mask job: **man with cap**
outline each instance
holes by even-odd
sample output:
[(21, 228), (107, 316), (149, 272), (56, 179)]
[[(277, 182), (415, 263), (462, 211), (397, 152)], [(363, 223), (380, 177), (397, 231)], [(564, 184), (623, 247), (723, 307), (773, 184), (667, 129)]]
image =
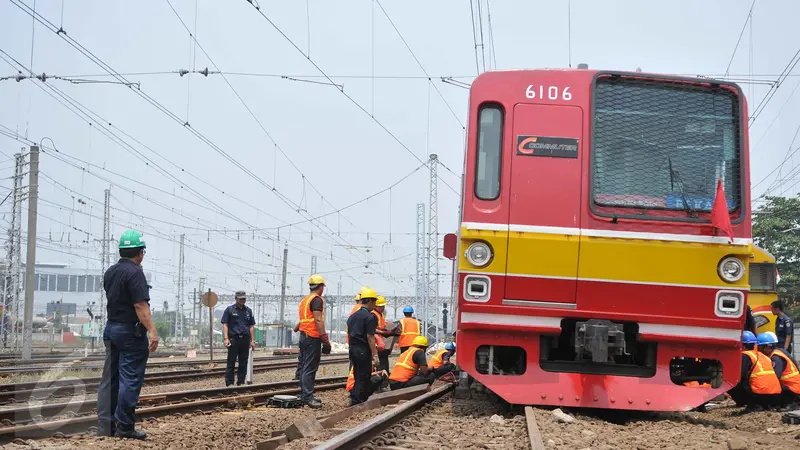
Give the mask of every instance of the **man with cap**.
[(412, 346), (415, 338), (421, 335), (421, 325), (419, 320), (413, 318), (414, 310), (412, 306), (405, 306), (403, 309), (403, 313), (405, 317), (400, 320), (400, 326), (395, 329), (395, 334), (400, 336), (398, 344), (400, 348), (400, 352), (403, 353)]
[(383, 338), (387, 338), (393, 335), (392, 333), (386, 330), (385, 309), (387, 302), (383, 296), (378, 295), (375, 305), (375, 309), (371, 312), (377, 317), (378, 321), (376, 332), (376, 342), (378, 346), (379, 365), (376, 370), (389, 372), (389, 357), (392, 351), (391, 347), (387, 348)]
[(228, 350), (225, 380), (226, 386), (233, 385), (235, 364), (238, 358), (238, 367), (237, 386), (244, 385), (246, 376), (250, 350), (255, 348), (255, 333), (254, 329), (255, 321), (252, 310), (246, 304), (246, 295), (244, 291), (236, 291), (234, 304), (227, 307), (222, 316), (224, 343)]
[(423, 336), (417, 336), (410, 347), (399, 356), (391, 373), (389, 379), (390, 388), (393, 390), (425, 384), (432, 384), (435, 378), (433, 373), (428, 365), (425, 353), (428, 345), (427, 337)]
[(757, 336), (758, 346), (759, 351), (771, 359), (774, 372), (778, 378), (782, 389), (780, 411), (789, 411), (795, 409), (798, 397), (800, 397), (800, 371), (797, 364), (791, 356), (783, 349), (778, 346), (779, 341), (775, 333), (771, 332), (765, 332)]
[(446, 374), (453, 371), (455, 369), (455, 365), (450, 360), (456, 351), (455, 343), (449, 342), (445, 344), (444, 348), (436, 352), (430, 361), (429, 366), (437, 379)]
[(134, 414), (139, 398), (149, 354), (157, 349), (159, 341), (149, 306), (150, 297), (148, 284), (141, 266), (146, 250), (146, 245), (140, 232), (128, 229), (121, 236), (119, 242), (119, 262), (111, 266), (103, 275), (103, 286), (107, 300), (107, 321), (103, 335), (105, 350), (105, 360), (97, 399), (98, 435), (124, 438), (145, 439), (146, 433), (136, 430)]
[(793, 344), (792, 340), (794, 335), (794, 327), (792, 319), (784, 312), (784, 302), (779, 300), (771, 303), (771, 309), (773, 314), (777, 316), (775, 324), (775, 333), (778, 340), (777, 346), (787, 351), (789, 355), (793, 354)]
[(322, 354), (329, 354), (331, 350), (330, 340), (325, 330), (324, 303), (322, 296), (326, 283), (321, 275), (313, 274), (308, 281), (310, 292), (299, 304), (299, 322), (301, 362), (300, 371), (300, 377), (301, 399), (304, 404), (317, 410), (322, 407), (321, 401), (314, 397), (314, 387), (316, 375)]
[(350, 407), (365, 402), (369, 395), (370, 380), (374, 367), (379, 366), (378, 351), (375, 336), (378, 320), (373, 313), (377, 299), (377, 294), (372, 288), (364, 287), (361, 291), (361, 308), (350, 316), (347, 321), (347, 326), (349, 342), (349, 356), (352, 367), (354, 382), (354, 386), (350, 394)]
[(770, 358), (757, 350), (756, 346), (758, 339), (751, 331), (743, 331), (742, 336), (742, 343), (744, 348), (741, 359), (741, 381), (727, 393), (733, 399), (737, 406), (746, 406), (745, 412), (762, 411), (767, 407), (774, 406), (779, 403), (782, 391), (779, 381), (774, 371)]

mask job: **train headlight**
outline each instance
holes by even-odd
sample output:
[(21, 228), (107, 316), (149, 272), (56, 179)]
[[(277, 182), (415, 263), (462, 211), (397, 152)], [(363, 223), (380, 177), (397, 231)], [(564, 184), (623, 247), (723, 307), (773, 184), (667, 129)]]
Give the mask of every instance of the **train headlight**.
[(485, 242), (479, 241), (471, 244), (466, 251), (465, 255), (470, 264), (477, 267), (484, 267), (489, 264), (493, 256), (491, 247)]
[(745, 266), (738, 258), (730, 256), (723, 259), (718, 266), (718, 273), (722, 280), (729, 283), (734, 283), (742, 279), (745, 273)]

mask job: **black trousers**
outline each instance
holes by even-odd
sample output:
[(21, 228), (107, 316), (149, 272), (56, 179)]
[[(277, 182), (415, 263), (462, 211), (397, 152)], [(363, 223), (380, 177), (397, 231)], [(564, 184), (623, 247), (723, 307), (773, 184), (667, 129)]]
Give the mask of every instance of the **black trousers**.
[(443, 365), (438, 368), (434, 369), (433, 371), (435, 378), (438, 378), (448, 373), (453, 371), (455, 367), (455, 365), (451, 363), (444, 363)]
[(234, 384), (234, 370), (236, 361), (238, 358), (237, 386), (244, 384), (247, 372), (250, 343), (250, 338), (248, 334), (243, 336), (230, 336), (230, 340), (231, 344), (228, 348), (226, 373), (225, 377), (226, 387)]
[(758, 405), (767, 408), (779, 405), (781, 400), (782, 394), (759, 394), (753, 393), (748, 380), (741, 381), (732, 389), (728, 393), (737, 406), (743, 406)]
[(790, 390), (787, 386), (781, 384), (782, 390), (780, 404), (782, 406), (788, 406), (793, 404), (800, 400), (800, 395), (796, 394)]
[(321, 351), (322, 343), (321, 339), (307, 336), (306, 334), (301, 332), (300, 339), (300, 347), (301, 357), (300, 378), (301, 398), (303, 402), (308, 403), (314, 399), (314, 390), (315, 380), (321, 357)]
[(349, 350), (349, 358), (353, 368), (354, 386), (350, 394), (350, 406), (365, 402), (370, 394), (369, 390), (372, 371), (372, 362), (371, 351), (368, 346), (360, 345), (353, 345), (351, 342)]
[(432, 384), (435, 379), (433, 372), (430, 372), (426, 375), (422, 375), (418, 374), (413, 377), (409, 380), (405, 382), (401, 382), (390, 380), (390, 386), (391, 390), (395, 390), (410, 387), (426, 384)]
[(384, 370), (388, 373), (390, 373), (389, 361), (389, 357), (391, 353), (391, 349), (387, 349), (378, 353), (379, 357), (379, 368), (378, 366), (377, 371)]

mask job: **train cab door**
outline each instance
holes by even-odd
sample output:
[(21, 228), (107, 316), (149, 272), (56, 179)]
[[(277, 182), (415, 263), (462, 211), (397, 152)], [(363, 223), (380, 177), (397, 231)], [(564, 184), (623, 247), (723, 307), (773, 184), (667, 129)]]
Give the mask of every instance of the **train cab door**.
[(563, 106), (536, 104), (518, 104), (514, 107), (513, 132), (513, 146), (510, 158), (511, 162), (508, 257), (504, 303), (514, 305), (533, 305), (528, 302), (548, 302), (568, 308), (576, 302), (579, 247), (582, 139), (582, 108), (575, 106)]

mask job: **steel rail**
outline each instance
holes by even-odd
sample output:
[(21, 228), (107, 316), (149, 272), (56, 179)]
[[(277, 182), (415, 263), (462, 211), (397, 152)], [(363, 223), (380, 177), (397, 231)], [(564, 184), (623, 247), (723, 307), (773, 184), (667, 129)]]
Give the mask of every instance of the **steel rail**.
[[(101, 364), (96, 364), (84, 365), (82, 360), (77, 362), (60, 360), (57, 362), (41, 362), (41, 364), (50, 364), (50, 367), (32, 366), (22, 366), (0, 367), (0, 376), (13, 374), (37, 372), (45, 372), (55, 370), (68, 370), (72, 371), (85, 370), (100, 370), (104, 366)], [(148, 368), (174, 367), (181, 366), (196, 366), (212, 364), (225, 364), (225, 361), (194, 360), (186, 360), (184, 361), (155, 361), (146, 363)], [(296, 356), (286, 355), (288, 356), (279, 355), (281, 356), (270, 356), (254, 358), (254, 362), (261, 362), (287, 360), (296, 359)], [(101, 363), (105, 360), (92, 361)]]
[[(214, 388), (168, 392), (142, 395), (139, 400), (139, 405), (154, 406), (158, 404), (180, 402), (186, 402), (197, 399), (206, 400), (212, 397), (227, 396), (237, 396), (246, 393), (298, 386), (298, 380), (285, 381), (219, 388)], [(97, 399), (85, 400), (37, 405), (32, 405), (16, 408), (0, 409), (0, 424), (7, 426), (18, 426), (23, 423), (42, 420), (64, 415), (76, 415), (83, 414), (96, 410)], [(341, 383), (348, 377), (326, 377), (317, 379), (317, 387), (331, 383)]]
[[(57, 380), (50, 382), (28, 383), (21, 383), (13, 385), (0, 385), (0, 405), (12, 403), (25, 403), (33, 399), (39, 399), (49, 397), (61, 390), (79, 390), (83, 393), (92, 393), (98, 390), (101, 378), (96, 376), (91, 378)], [(226, 371), (225, 367), (217, 369), (202, 369), (173, 372), (160, 372), (145, 374), (145, 382), (171, 382), (202, 378), (207, 378), (224, 375)], [(296, 362), (264, 364), (252, 367), (254, 372), (293, 368), (297, 366)], [(347, 362), (347, 358), (321, 360), (320, 365), (326, 365)], [(19, 390), (3, 390), (7, 388)], [(43, 385), (47, 387), (37, 387)]]
[[(269, 398), (275, 395), (288, 395), (300, 393), (300, 388), (292, 388), (265, 392), (193, 401), (140, 408), (137, 408), (136, 413), (137, 417), (155, 417), (174, 414), (187, 411), (200, 412), (219, 409), (232, 404), (252, 404), (256, 406), (266, 405)], [(92, 415), (46, 422), (42, 422), (19, 426), (0, 427), (0, 444), (18, 438), (38, 438), (51, 436), (57, 433), (68, 434), (87, 431), (97, 423), (97, 417)], [(334, 383), (315, 386), (316, 390), (321, 391), (339, 389), (344, 387), (346, 383)]]
[(386, 431), (392, 426), (400, 421), (408, 415), (426, 405), (438, 399), (454, 389), (455, 384), (447, 384), (400, 405), (380, 415), (358, 425), (313, 448), (313, 450), (335, 450), (339, 449), (350, 450), (356, 449)]

